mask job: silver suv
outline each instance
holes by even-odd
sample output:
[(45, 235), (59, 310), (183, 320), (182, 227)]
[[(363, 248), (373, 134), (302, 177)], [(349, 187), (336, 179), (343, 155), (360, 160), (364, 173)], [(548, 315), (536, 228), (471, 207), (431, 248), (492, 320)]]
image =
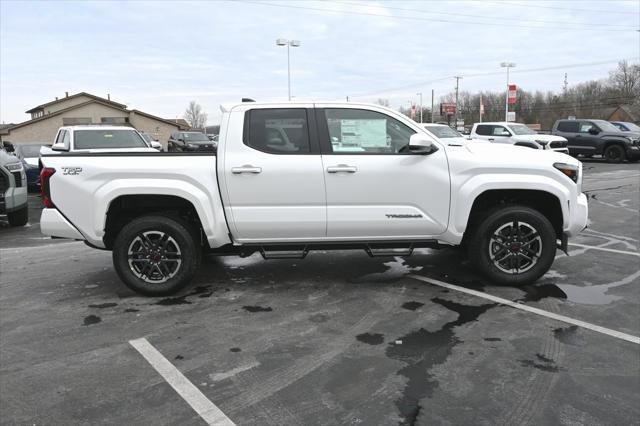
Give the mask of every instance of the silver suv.
[[(26, 173), (20, 160), (15, 156), (7, 152), (3, 147), (0, 151), (0, 215), (6, 215), (10, 226), (24, 226), (28, 221), (27, 188), (27, 184)], [(6, 146), (12, 152), (12, 146), (8, 143)]]

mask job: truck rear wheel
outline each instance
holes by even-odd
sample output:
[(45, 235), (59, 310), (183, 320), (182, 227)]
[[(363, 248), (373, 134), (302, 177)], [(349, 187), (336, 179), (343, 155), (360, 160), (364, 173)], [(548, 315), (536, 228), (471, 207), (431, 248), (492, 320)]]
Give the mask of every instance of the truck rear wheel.
[(548, 219), (536, 210), (523, 206), (506, 206), (489, 213), (477, 226), (470, 240), (469, 249), (469, 258), (478, 271), (494, 283), (520, 286), (532, 283), (549, 270), (554, 259), (556, 251), (556, 237), (554, 228)]
[(153, 215), (136, 218), (123, 227), (114, 241), (112, 257), (115, 269), (122, 281), (130, 288), (136, 292), (149, 296), (163, 296), (175, 293), (184, 287), (191, 281), (197, 270), (200, 262), (201, 251), (195, 234), (184, 222), (165, 216)]
[(7, 213), (7, 218), (10, 225), (15, 227), (19, 226), (23, 226), (27, 224), (28, 220), (28, 206), (23, 207), (23, 208)]

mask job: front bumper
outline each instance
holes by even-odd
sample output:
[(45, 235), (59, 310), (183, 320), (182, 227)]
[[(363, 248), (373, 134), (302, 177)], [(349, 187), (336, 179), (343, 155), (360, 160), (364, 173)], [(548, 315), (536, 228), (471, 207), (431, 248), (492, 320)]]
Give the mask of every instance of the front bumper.
[(85, 240), (84, 236), (70, 223), (66, 219), (56, 208), (44, 208), (42, 212), (40, 223), (41, 232), (45, 235), (54, 237), (75, 239), (78, 240)]
[(581, 193), (578, 196), (575, 204), (569, 204), (569, 219), (568, 223), (565, 227), (564, 231), (569, 238), (576, 235), (586, 228), (588, 221), (588, 202), (585, 194)]
[(631, 160), (635, 160), (640, 159), (640, 146), (636, 145), (631, 145), (633, 146), (628, 146), (626, 150), (626, 154), (627, 158)]
[(8, 213), (27, 207), (27, 190), (26, 186), (22, 187), (11, 187), (7, 189), (4, 193), (0, 193), (0, 214), (4, 214)]

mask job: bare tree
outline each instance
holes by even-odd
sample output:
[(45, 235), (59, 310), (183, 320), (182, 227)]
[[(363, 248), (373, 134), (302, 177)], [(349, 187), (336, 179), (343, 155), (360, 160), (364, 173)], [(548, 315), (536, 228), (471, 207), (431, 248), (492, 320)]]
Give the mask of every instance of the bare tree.
[(201, 106), (194, 101), (191, 101), (185, 111), (184, 115), (184, 119), (189, 123), (192, 128), (199, 129), (206, 127), (207, 117), (207, 113), (203, 110)]
[(390, 103), (388, 99), (383, 98), (379, 98), (374, 102), (377, 104), (385, 107), (389, 107), (390, 105)]
[(635, 98), (636, 100), (640, 95), (640, 64), (629, 64), (626, 60), (618, 63), (618, 68), (610, 73), (609, 81), (612, 88), (620, 96), (631, 99)]

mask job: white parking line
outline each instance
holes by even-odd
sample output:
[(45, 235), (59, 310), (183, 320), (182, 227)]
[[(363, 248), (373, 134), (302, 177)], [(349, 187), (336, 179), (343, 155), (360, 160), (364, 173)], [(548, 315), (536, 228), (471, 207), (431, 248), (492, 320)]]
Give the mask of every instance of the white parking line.
[(606, 248), (604, 247), (593, 246), (574, 243), (570, 243), (567, 245), (572, 246), (581, 247), (587, 249), (591, 249), (604, 251), (616, 253), (621, 254), (625, 254), (640, 257), (640, 253), (636, 252), (626, 251)]
[(235, 424), (171, 363), (156, 349), (144, 338), (141, 338), (128, 341), (172, 387), (205, 421), (208, 425), (223, 426), (235, 426)]
[(515, 302), (485, 293), (450, 284), (423, 276), (412, 274), (406, 276), (412, 278), (442, 287), (486, 299), (498, 303), (556, 320), (571, 324), (613, 337), (633, 343), (640, 344), (640, 337), (624, 333), (568, 317), (526, 305)]

